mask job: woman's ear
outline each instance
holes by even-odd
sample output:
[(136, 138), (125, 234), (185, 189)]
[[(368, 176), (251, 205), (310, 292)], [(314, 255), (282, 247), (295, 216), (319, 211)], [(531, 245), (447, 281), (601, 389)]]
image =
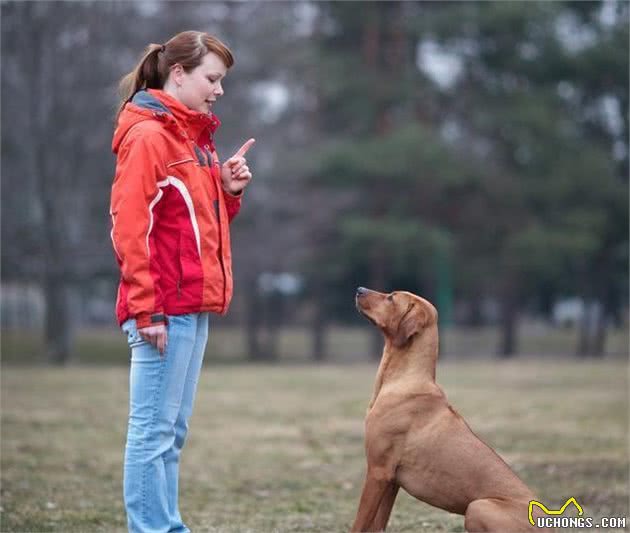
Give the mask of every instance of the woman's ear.
[(170, 76), (174, 83), (178, 87), (182, 85), (184, 70), (181, 64), (177, 63), (170, 67)]
[(421, 306), (417, 304), (411, 304), (410, 307), (403, 316), (400, 322), (392, 340), (395, 347), (400, 348), (406, 345), (414, 335), (427, 325), (429, 317), (428, 312)]

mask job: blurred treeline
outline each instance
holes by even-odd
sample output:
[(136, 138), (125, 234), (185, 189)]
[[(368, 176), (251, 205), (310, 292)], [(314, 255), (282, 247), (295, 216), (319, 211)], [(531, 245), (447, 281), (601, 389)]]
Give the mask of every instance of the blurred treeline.
[(119, 78), (132, 68), (148, 42), (163, 42), (178, 31), (197, 29), (216, 34), (232, 48), (237, 60), (225, 83), (226, 94), (214, 109), (224, 123), (218, 135), (219, 154), (226, 158), (249, 136), (258, 140), (248, 157), (255, 176), (233, 228), (235, 299), (228, 320), (243, 326), (251, 359), (274, 359), (277, 330), (285, 324), (307, 325), (312, 333), (312, 357), (326, 357), (326, 332), (331, 324), (356, 320), (352, 298), (358, 284), (379, 290), (408, 289), (437, 303), (443, 325), (481, 326), (491, 320), (502, 328), (497, 352), (507, 356), (518, 351), (518, 320), (523, 315), (549, 318), (556, 303), (572, 296), (582, 304), (576, 343), (579, 354), (603, 354), (607, 328), (624, 322), (628, 303), (628, 2), (92, 2), (2, 2), (2, 241), (3, 326), (26, 323), (38, 308), (31, 287), (41, 288), (44, 332), (51, 361), (63, 361), (71, 352), (76, 328), (100, 320), (112, 324), (117, 272), (109, 239), (109, 192), (115, 162), (110, 150)]

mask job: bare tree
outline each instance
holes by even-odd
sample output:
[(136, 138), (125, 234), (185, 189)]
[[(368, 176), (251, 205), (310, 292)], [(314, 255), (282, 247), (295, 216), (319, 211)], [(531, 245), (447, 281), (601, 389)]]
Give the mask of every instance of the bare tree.
[(19, 277), (38, 282), (42, 286), (46, 302), (45, 337), (49, 361), (59, 364), (66, 362), (72, 353), (74, 311), (70, 304), (70, 297), (78, 282), (99, 274), (115, 275), (113, 257), (109, 251), (107, 207), (114, 159), (109, 149), (115, 104), (116, 66), (125, 49), (113, 35), (121, 35), (119, 24), (129, 6), (113, 3), (29, 2), (2, 4), (3, 104), (3, 204), (9, 211), (3, 213), (3, 248), (4, 277)]

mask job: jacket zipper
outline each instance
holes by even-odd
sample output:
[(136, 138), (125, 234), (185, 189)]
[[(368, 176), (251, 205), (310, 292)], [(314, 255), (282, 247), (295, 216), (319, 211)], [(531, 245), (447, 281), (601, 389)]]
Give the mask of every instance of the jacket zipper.
[(225, 309), (226, 303), (227, 278), (223, 257), (223, 248), (225, 244), (223, 239), (222, 230), (221, 203), (220, 195), (222, 195), (221, 179), (220, 172), (220, 167), (217, 161), (216, 165), (218, 168), (218, 181), (214, 176), (212, 171), (215, 165), (211, 153), (209, 149), (209, 145), (205, 145), (206, 151), (211, 154), (211, 160), (209, 169), (211, 178), (215, 186), (217, 196), (217, 200), (219, 208), (217, 215), (219, 250), (218, 256), (223, 276), (223, 294), (222, 313)]

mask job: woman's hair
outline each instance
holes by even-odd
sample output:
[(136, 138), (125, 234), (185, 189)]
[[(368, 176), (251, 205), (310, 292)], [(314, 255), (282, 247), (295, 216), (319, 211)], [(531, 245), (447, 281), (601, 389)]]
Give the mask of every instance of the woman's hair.
[(228, 69), (234, 64), (233, 56), (229, 48), (216, 38), (204, 32), (192, 31), (186, 31), (178, 34), (163, 44), (152, 44), (148, 45), (141, 59), (134, 69), (122, 78), (119, 84), (121, 100), (117, 113), (119, 115), (126, 103), (130, 101), (138, 90), (147, 88), (162, 89), (168, 77), (171, 67), (176, 64), (180, 64), (187, 73), (199, 66), (205, 54), (212, 52), (219, 56)]

